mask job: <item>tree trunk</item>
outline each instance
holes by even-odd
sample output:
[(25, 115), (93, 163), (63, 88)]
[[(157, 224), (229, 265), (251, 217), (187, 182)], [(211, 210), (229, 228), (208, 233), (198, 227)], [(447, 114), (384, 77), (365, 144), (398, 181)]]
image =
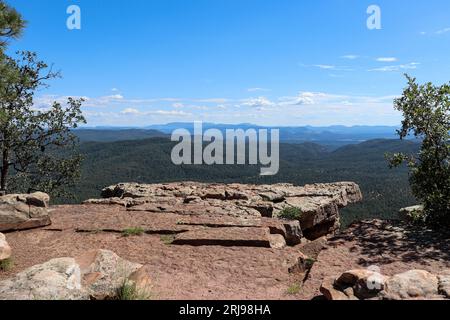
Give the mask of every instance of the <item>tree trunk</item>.
[(7, 192), (7, 182), (9, 166), (9, 153), (7, 149), (5, 149), (4, 151), (3, 149), (2, 160), (1, 176), (0, 183), (0, 196), (6, 194)]

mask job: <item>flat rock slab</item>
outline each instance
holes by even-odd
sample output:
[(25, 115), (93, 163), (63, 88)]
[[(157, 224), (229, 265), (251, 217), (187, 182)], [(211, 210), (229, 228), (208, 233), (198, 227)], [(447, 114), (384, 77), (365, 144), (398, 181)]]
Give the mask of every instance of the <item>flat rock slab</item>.
[(51, 213), (53, 224), (46, 230), (68, 230), (91, 231), (100, 231), (105, 230), (121, 232), (126, 229), (135, 228), (139, 227), (146, 231), (157, 233), (158, 230), (165, 231), (172, 231), (176, 233), (201, 227), (221, 228), (226, 227), (259, 227), (263, 226), (260, 217), (245, 216), (240, 217), (209, 215), (207, 214), (201, 215), (193, 214), (195, 215), (156, 212), (138, 211), (130, 211), (120, 206), (100, 205), (82, 205), (78, 206), (56, 206), (52, 208)]
[(193, 230), (177, 235), (172, 244), (177, 245), (204, 246), (232, 246), (239, 247), (243, 246), (248, 247), (261, 247), (270, 248), (271, 246), (269, 235), (270, 235), (269, 228), (250, 228), (246, 227), (238, 228), (207, 228), (199, 230)]

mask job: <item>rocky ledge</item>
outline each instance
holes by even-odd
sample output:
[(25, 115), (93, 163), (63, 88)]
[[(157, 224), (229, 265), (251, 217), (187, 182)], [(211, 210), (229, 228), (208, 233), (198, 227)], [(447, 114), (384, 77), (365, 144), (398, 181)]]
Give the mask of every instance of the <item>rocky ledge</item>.
[[(217, 227), (269, 227), (272, 234), (280, 234), (284, 236), (288, 244), (298, 244), (302, 235), (310, 241), (333, 233), (340, 228), (339, 209), (348, 205), (362, 200), (362, 195), (358, 184), (347, 182), (308, 185), (300, 187), (289, 184), (261, 185), (226, 184), (204, 184), (192, 182), (185, 183), (151, 184), (124, 183), (105, 188), (102, 192), (103, 199), (92, 199), (85, 202), (87, 204), (115, 204), (122, 205), (132, 212), (146, 212), (174, 214), (183, 216), (187, 218), (179, 221), (178, 225), (199, 225)], [(205, 232), (183, 236), (178, 242), (189, 243), (188, 239), (192, 239), (191, 243), (208, 243), (215, 244), (214, 238), (224, 239), (222, 234), (216, 230), (208, 237)], [(286, 208), (298, 208), (298, 218), (299, 226), (294, 223), (281, 223), (271, 218), (278, 218)], [(237, 230), (230, 229), (230, 234), (239, 234)], [(254, 238), (258, 241), (261, 234), (256, 232)], [(243, 234), (251, 234), (250, 230), (241, 230)], [(261, 246), (268, 245), (261, 240)], [(195, 238), (204, 239), (196, 242)], [(301, 233), (296, 229), (301, 228)]]
[[(102, 193), (103, 198), (90, 200), (81, 205), (48, 206), (48, 197), (37, 195), (12, 195), (2, 199), (1, 221), (8, 243), (1, 241), (3, 256), (8, 256), (10, 263), (0, 274), (0, 299), (115, 299), (118, 284), (130, 278), (135, 271), (142, 270), (135, 276), (147, 283), (152, 278), (152, 288), (160, 299), (268, 299), (295, 298), (286, 293), (291, 285), (295, 288), (306, 280), (310, 269), (326, 242), (326, 237), (335, 233), (339, 226), (339, 209), (362, 198), (359, 186), (350, 182), (308, 185), (301, 187), (285, 184), (268, 185), (210, 184), (188, 182), (145, 185), (132, 183), (115, 185), (104, 189)], [(118, 278), (114, 275), (102, 273), (115, 268), (98, 266), (97, 260), (120, 261), (111, 251), (127, 260), (120, 263), (132, 266), (130, 272)], [(289, 219), (282, 218), (286, 208), (295, 208), (295, 215)]]

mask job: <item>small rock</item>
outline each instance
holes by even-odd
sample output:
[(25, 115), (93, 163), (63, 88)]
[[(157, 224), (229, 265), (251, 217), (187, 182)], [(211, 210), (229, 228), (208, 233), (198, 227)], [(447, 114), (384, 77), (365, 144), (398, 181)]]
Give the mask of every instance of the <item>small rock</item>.
[(324, 296), (327, 300), (350, 300), (350, 299), (345, 293), (338, 290), (334, 287), (335, 279), (334, 277), (328, 277), (324, 279), (320, 288), (320, 291)]
[(134, 285), (139, 296), (138, 298), (143, 299), (147, 299), (151, 298), (152, 294), (152, 282), (148, 271), (146, 266), (144, 266), (139, 269), (131, 274), (128, 278), (128, 281), (132, 282)]
[(318, 257), (320, 253), (326, 246), (327, 242), (327, 238), (326, 237), (322, 237), (315, 240), (309, 242), (305, 244), (300, 247), (300, 251), (309, 257), (315, 260), (317, 260)]
[(269, 237), (270, 244), (271, 248), (280, 249), (286, 247), (286, 243), (285, 239), (282, 235), (278, 234), (270, 234)]
[(345, 295), (350, 299), (348, 300), (359, 300), (355, 295), (354, 291), (352, 287), (350, 287), (348, 288), (343, 291)]
[(101, 300), (114, 298), (117, 293), (117, 289), (123, 285), (128, 277), (142, 266), (139, 264), (128, 261), (121, 258), (113, 252), (106, 250), (92, 250), (76, 258), (75, 259), (81, 268), (83, 286), (85, 286), (92, 298), (96, 300)]
[(414, 206), (403, 208), (399, 210), (399, 216), (400, 220), (407, 222), (413, 222), (414, 218), (412, 217), (419, 217), (423, 215), (424, 211), (424, 206), (422, 205), (417, 205), (415, 206)]

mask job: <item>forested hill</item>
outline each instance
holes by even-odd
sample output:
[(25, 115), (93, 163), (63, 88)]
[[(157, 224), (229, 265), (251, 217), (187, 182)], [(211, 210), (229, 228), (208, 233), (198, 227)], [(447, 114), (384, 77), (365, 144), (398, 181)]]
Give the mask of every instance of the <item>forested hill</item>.
[[(390, 170), (384, 157), (385, 152), (417, 152), (418, 144), (410, 141), (388, 140), (372, 140), (356, 145), (350, 145), (331, 151), (320, 145), (312, 143), (280, 145), (280, 170), (278, 175), (261, 177), (259, 166), (218, 165), (210, 166), (177, 166), (173, 165), (170, 158), (171, 150), (175, 143), (166, 138), (151, 138), (153, 139), (109, 142), (94, 142), (82, 143), (80, 147), (85, 159), (82, 170), (82, 178), (74, 189), (75, 198), (69, 201), (77, 203), (89, 198), (98, 197), (100, 190), (106, 186), (121, 182), (134, 182), (147, 183), (177, 181), (233, 182), (250, 183), (271, 183), (286, 182), (301, 185), (309, 183), (344, 181), (354, 181), (360, 184), (365, 198), (363, 202), (344, 210), (343, 214), (345, 222), (368, 217), (394, 217), (398, 209), (407, 205), (415, 204), (415, 200), (411, 196), (406, 168)], [(58, 199), (58, 202), (68, 202), (68, 199)]]

